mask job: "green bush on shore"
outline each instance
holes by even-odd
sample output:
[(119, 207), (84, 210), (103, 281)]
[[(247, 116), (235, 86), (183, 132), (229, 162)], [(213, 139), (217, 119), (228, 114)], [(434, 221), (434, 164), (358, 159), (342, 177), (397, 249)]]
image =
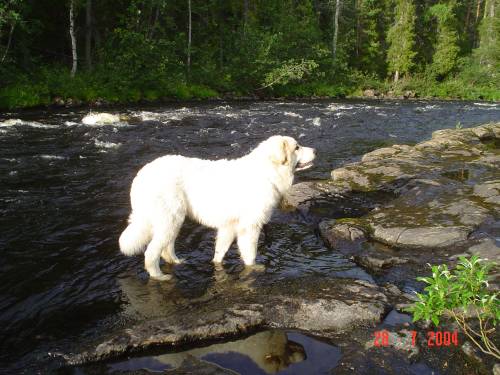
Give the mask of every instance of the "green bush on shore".
[(407, 91), (411, 91), (421, 98), (480, 100), (500, 101), (500, 88), (481, 79), (480, 75), (468, 73), (452, 77), (442, 82), (437, 82), (423, 74), (402, 79), (396, 84), (378, 79), (372, 76), (365, 76), (357, 72), (352, 72), (344, 76), (336, 82), (323, 81), (315, 77), (296, 82), (273, 86), (262, 90), (258, 87), (254, 89), (243, 89), (234, 82), (229, 82), (226, 76), (223, 83), (215, 81), (213, 85), (188, 83), (179, 75), (168, 77), (163, 73), (155, 80), (152, 73), (149, 77), (132, 77), (126, 78), (118, 74), (116, 79), (102, 71), (90, 73), (83, 71), (71, 78), (68, 68), (42, 68), (40, 72), (32, 77), (22, 76), (0, 88), (0, 109), (16, 109), (49, 105), (61, 101), (67, 102), (70, 98), (73, 103), (90, 103), (101, 99), (110, 103), (131, 103), (145, 101), (208, 99), (216, 98), (228, 92), (234, 97), (250, 95), (257, 95), (261, 97), (326, 97), (333, 98), (353, 96), (362, 96), (365, 89), (373, 89), (383, 94), (391, 93), (395, 97), (402, 95)]

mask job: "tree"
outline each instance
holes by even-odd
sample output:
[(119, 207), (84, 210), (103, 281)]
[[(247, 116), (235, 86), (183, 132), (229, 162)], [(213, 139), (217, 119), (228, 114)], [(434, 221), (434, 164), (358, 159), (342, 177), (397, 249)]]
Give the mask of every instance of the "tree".
[(85, 39), (85, 58), (88, 71), (92, 69), (92, 56), (91, 52), (92, 32), (92, 0), (86, 0), (86, 16)]
[(478, 49), (475, 53), (479, 59), (479, 63), (484, 66), (493, 71), (497, 69), (500, 61), (500, 42), (499, 38), (500, 30), (500, 18), (497, 10), (499, 2), (498, 0), (486, 0), (485, 3), (484, 13), (479, 30), (479, 38), (480, 40)]
[(412, 0), (397, 0), (395, 13), (396, 13), (394, 23), (389, 30), (387, 36), (387, 40), (389, 44), (389, 48), (387, 53), (387, 57), (389, 72), (394, 74), (394, 81), (397, 82), (401, 74), (407, 74), (414, 65), (414, 58), (416, 54), (414, 49), (415, 43), (415, 7)]
[(437, 42), (435, 46), (435, 51), (432, 59), (431, 70), (434, 75), (441, 79), (455, 68), (459, 51), (458, 42), (458, 35), (456, 29), (456, 20), (454, 11), (455, 1), (453, 0), (448, 2), (436, 4), (429, 9), (430, 14), (437, 19)]
[(191, 0), (188, 0), (188, 35), (187, 56), (187, 76), (188, 80), (190, 80), (191, 70), (191, 52), (192, 32), (192, 15), (191, 4)]
[(74, 9), (74, 4), (75, 0), (70, 0), (70, 6), (69, 13), (70, 25), (69, 30), (71, 41), (72, 58), (72, 62), (71, 77), (74, 77), (76, 73), (78, 61), (77, 60), (77, 49), (75, 32)]
[[(334, 30), (333, 35), (332, 46), (332, 50), (333, 60), (337, 59), (336, 58), (337, 50), (338, 30), (339, 26), (339, 20), (341, 4), (340, 0), (336, 0), (335, 10), (334, 15), (333, 24)], [(332, 1), (332, 7), (333, 5), (333, 0)]]

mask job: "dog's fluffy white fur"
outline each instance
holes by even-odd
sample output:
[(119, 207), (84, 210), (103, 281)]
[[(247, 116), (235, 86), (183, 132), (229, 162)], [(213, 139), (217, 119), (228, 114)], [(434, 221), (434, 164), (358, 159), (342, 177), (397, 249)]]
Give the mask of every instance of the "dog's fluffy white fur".
[(295, 171), (310, 167), (315, 157), (315, 149), (302, 147), (291, 137), (273, 136), (258, 145), (253, 151), (241, 158), (232, 160), (205, 160), (174, 155), (163, 156), (149, 163), (139, 171), (132, 184), (130, 196), (132, 208), (128, 226), (121, 235), (119, 241), (121, 251), (126, 255), (139, 254), (147, 246), (145, 253), (145, 267), (152, 278), (163, 280), (171, 277), (163, 274), (159, 267), (160, 257), (170, 263), (181, 263), (174, 253), (174, 243), (186, 216), (206, 226), (217, 229), (217, 237), (213, 262), (220, 263), (232, 243), (236, 238), (240, 253), (245, 265), (254, 265), (256, 256), (257, 243), (261, 228), (269, 219), (273, 209), (279, 202), (282, 196), (292, 185)]

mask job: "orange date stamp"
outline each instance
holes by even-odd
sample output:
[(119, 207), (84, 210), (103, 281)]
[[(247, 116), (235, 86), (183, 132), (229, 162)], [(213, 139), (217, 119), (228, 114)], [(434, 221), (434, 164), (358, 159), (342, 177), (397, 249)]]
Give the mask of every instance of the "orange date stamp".
[[(410, 335), (400, 336), (393, 334), (386, 330), (375, 331), (373, 345), (376, 347), (385, 347), (397, 345), (416, 346), (417, 340), (417, 331), (409, 331)], [(427, 347), (439, 347), (458, 346), (458, 331), (427, 331)]]

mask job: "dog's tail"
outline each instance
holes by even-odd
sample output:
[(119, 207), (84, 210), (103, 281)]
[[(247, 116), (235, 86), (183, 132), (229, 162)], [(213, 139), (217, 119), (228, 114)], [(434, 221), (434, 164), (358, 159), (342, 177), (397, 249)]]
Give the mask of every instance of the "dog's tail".
[(151, 240), (152, 236), (151, 232), (151, 228), (148, 221), (143, 218), (131, 215), (129, 219), (129, 223), (128, 227), (124, 230), (119, 239), (119, 243), (120, 249), (122, 253), (128, 256), (139, 254), (143, 252), (145, 247)]

